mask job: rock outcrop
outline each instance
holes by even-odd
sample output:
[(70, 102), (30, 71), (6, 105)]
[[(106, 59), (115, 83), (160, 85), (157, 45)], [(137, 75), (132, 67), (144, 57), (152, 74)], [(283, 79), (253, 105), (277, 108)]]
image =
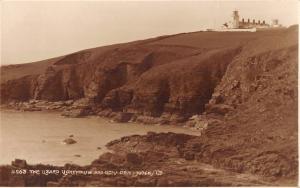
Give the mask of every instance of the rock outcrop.
[[(89, 165), (81, 167), (81, 166), (67, 164), (63, 167), (48, 166), (44, 165), (8, 166), (1, 166), (0, 169), (1, 174), (0, 185), (5, 186), (83, 186), (182, 186), (259, 186), (282, 185), (278, 178), (279, 175), (276, 169), (272, 169), (272, 176), (277, 177), (276, 182), (272, 177), (262, 178), (256, 175), (244, 174), (242, 169), (240, 172), (233, 172), (219, 169), (201, 162), (205, 157), (215, 161), (218, 155), (222, 159), (234, 151), (226, 150), (217, 150), (212, 153), (209, 152), (210, 147), (202, 145), (197, 142), (198, 137), (183, 134), (167, 133), (156, 133), (150, 132), (146, 135), (140, 136), (139, 135), (129, 136), (108, 143), (107, 147), (113, 151), (103, 154)], [(40, 170), (47, 169), (54, 173), (47, 175), (43, 174), (27, 175), (12, 175), (10, 172), (17, 169), (21, 169), (26, 170), (31, 169)], [(265, 153), (268, 155), (261, 154), (252, 162), (257, 165), (267, 161), (268, 157), (275, 161), (280, 161), (276, 154), (272, 153)], [(201, 158), (199, 156), (204, 152), (211, 154)], [(63, 174), (69, 172), (69, 176)], [(288, 183), (283, 185), (292, 185)]]
[[(78, 110), (78, 105), (74, 104), (69, 108), (56, 107), (64, 112), (66, 116), (75, 117), (90, 113), (95, 114), (105, 111), (132, 113), (134, 118), (138, 116), (144, 116), (145, 122), (149, 122), (149, 117), (162, 118), (165, 123), (170, 122), (174, 123), (185, 121), (192, 116), (203, 112), (225, 114), (233, 110), (235, 106), (247, 100), (251, 93), (266, 87), (268, 74), (282, 64), (286, 58), (293, 55), (291, 51), (295, 50), (297, 43), (291, 39), (295, 36), (296, 28), (290, 28), (286, 30), (269, 31), (243, 34), (207, 33), (203, 32), (162, 37), (136, 42), (86, 50), (55, 59), (44, 61), (45, 66), (41, 66), (42, 62), (22, 65), (14, 67), (1, 67), (1, 104), (25, 102), (32, 100), (37, 100), (51, 102), (88, 100), (93, 102), (88, 104), (89, 110)], [(18, 76), (18, 72), (22, 66), (28, 69), (27, 67), (39, 67), (38, 71), (26, 72)], [(268, 44), (266, 48), (259, 49), (255, 46)], [(43, 108), (26, 108), (30, 110), (43, 110)], [(199, 40), (199, 43), (190, 42), (191, 36), (195, 41)], [(271, 48), (275, 40), (279, 42)], [(228, 44), (228, 40), (236, 41)], [(262, 76), (262, 72), (269, 73)], [(116, 120), (121, 119), (119, 114)]]
[(77, 143), (77, 141), (72, 138), (67, 138), (63, 140), (63, 143), (69, 145)]
[[(47, 61), (15, 66), (1, 67), (1, 104), (22, 110), (36, 111), (45, 109), (62, 111), (65, 116), (78, 117), (92, 114), (111, 118), (119, 122), (134, 122), (154, 124), (175, 124), (194, 128), (202, 133), (201, 138), (184, 135), (162, 134), (149, 134), (145, 136), (136, 136), (126, 137), (107, 145), (121, 154), (107, 154), (94, 161), (91, 166), (106, 166), (112, 168), (131, 167), (135, 160), (139, 167), (155, 167), (171, 165), (168, 170), (170, 174), (161, 179), (135, 179), (121, 178), (113, 184), (111, 178), (103, 179), (94, 185), (143, 185), (154, 186), (189, 185), (193, 186), (210, 185), (228, 185), (221, 181), (214, 179), (200, 181), (198, 176), (190, 171), (173, 173), (174, 169), (184, 167), (171, 162), (173, 158), (184, 160), (183, 164), (192, 165), (188, 162), (204, 163), (236, 173), (249, 173), (279, 181), (295, 186), (298, 175), (298, 138), (297, 134), (298, 98), (298, 73), (298, 27), (294, 26), (287, 29), (269, 30), (252, 33), (232, 33), (202, 32), (188, 33), (86, 50)], [(60, 179), (59, 185), (64, 186), (81, 182), (72, 177)], [(84, 186), (93, 185), (93, 178), (82, 180)], [(186, 179), (176, 177), (186, 177), (187, 173), (193, 176)], [(23, 67), (25, 71), (19, 74)]]
[[(7, 104), (13, 102), (26, 102), (30, 100), (35, 100), (51, 102), (86, 99), (94, 101), (95, 113), (109, 109), (115, 112), (120, 112), (133, 113), (138, 115), (154, 117), (159, 117), (165, 114), (176, 116), (180, 116), (186, 119), (192, 115), (203, 112), (205, 104), (208, 102), (214, 89), (220, 81), (225, 73), (227, 67), (241, 51), (240, 45), (232, 45), (226, 48), (204, 48), (204, 46), (186, 45), (181, 44), (171, 45), (156, 43), (171, 38), (177, 39), (177, 35), (164, 38), (150, 39), (144, 41), (87, 50), (51, 60), (46, 61), (47, 65), (38, 71), (26, 72), (28, 75), (21, 74), (22, 77), (12, 72), (19, 71), (19, 67), (1, 67), (2, 76), (1, 95), (1, 104)], [(34, 67), (41, 64), (42, 62), (30, 65)], [(13, 73), (16, 77), (12, 78)]]

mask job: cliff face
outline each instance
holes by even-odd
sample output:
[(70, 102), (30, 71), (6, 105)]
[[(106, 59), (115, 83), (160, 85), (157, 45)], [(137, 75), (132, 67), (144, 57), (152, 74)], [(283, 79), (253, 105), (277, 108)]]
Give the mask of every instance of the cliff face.
[[(1, 90), (1, 102), (4, 103), (14, 101), (23, 101), (31, 99), (52, 101), (56, 101), (85, 98), (91, 99), (102, 108), (110, 108), (116, 111), (131, 111), (145, 115), (152, 116), (160, 116), (163, 112), (172, 113), (177, 113), (181, 115), (191, 115), (203, 111), (204, 105), (210, 98), (214, 88), (220, 80), (225, 72), (227, 66), (241, 50), (239, 46), (234, 47), (208, 50), (200, 49), (192, 47), (176, 46), (137, 44), (110, 49), (102, 53), (93, 55), (93, 51), (85, 51), (72, 54), (62, 58), (48, 66), (44, 72), (38, 75), (28, 77), (28, 76), (15, 79), (2, 83)], [(17, 92), (17, 95), (9, 95)]]
[[(187, 140), (179, 149), (184, 159), (207, 163), (233, 171), (251, 173), (271, 178), (270, 182), (278, 179), (280, 185), (287, 185), (296, 184), (298, 171), (297, 120), (298, 112), (297, 101), (298, 93), (297, 89), (298, 51), (298, 27), (292, 27), (285, 29), (264, 31), (253, 33), (235, 33), (199, 32), (167, 36), (124, 44), (115, 45), (87, 50), (45, 61), (28, 64), (1, 67), (1, 104), (18, 103), (33, 99), (51, 101), (60, 101), (52, 104), (63, 104), (68, 108), (82, 106), (91, 113), (115, 118), (117, 112), (122, 112), (122, 116), (117, 116), (117, 121), (126, 121), (130, 120), (147, 123), (176, 123), (197, 128), (203, 132), (203, 136)], [(164, 145), (167, 141), (155, 145)], [(117, 146), (123, 147), (121, 141)]]
[(297, 133), (298, 111), (297, 102), (298, 94), (297, 87), (298, 83), (297, 79), (298, 59), (297, 28), (291, 28), (275, 37), (266, 37), (251, 41), (245, 46), (239, 55), (227, 68), (227, 70), (220, 83), (215, 89), (212, 98), (206, 106), (206, 111), (209, 113), (215, 106), (226, 105), (231, 106), (235, 109), (225, 115), (222, 123), (210, 126), (205, 131), (205, 135), (197, 143), (203, 143), (202, 147), (207, 146), (206, 151), (201, 154), (196, 154), (196, 157), (214, 164), (220, 166), (238, 171), (247, 171), (265, 176), (284, 177), (293, 177), (296, 182), (298, 168)]
[[(183, 34), (162, 37), (129, 43), (109, 46), (82, 51), (50, 60), (29, 64), (1, 67), (1, 104), (19, 101), (27, 101), (31, 99), (53, 101), (77, 100), (81, 98), (87, 98), (92, 101), (97, 108), (97, 113), (102, 110), (109, 109), (116, 111), (131, 112), (141, 115), (158, 117), (164, 115), (177, 115), (186, 118), (204, 111), (204, 105), (211, 99), (214, 89), (220, 82), (224, 74), (231, 75), (227, 70), (227, 66), (236, 67), (242, 67), (240, 60), (250, 57), (251, 45), (256, 45), (254, 41), (264, 42), (269, 37), (271, 42), (275, 38), (281, 39), (292, 33), (285, 35), (286, 31), (267, 31), (255, 33), (215, 33), (203, 32)], [(260, 54), (251, 56), (255, 59)], [(239, 70), (229, 69), (234, 72)], [(272, 46), (269, 51), (273, 50)]]

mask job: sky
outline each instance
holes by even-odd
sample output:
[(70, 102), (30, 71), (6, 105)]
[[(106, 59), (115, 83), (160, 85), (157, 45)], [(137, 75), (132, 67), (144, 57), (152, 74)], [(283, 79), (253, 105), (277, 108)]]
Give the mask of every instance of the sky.
[(197, 31), (206, 28), (212, 28), (217, 27), (230, 20), (231, 16), (233, 10), (239, 10), (241, 18), (245, 18), (266, 20), (267, 24), (272, 19), (277, 18), (281, 24), (288, 26), (298, 23), (298, 0), (293, 0), (237, 1), (157, 1), (63, 1), (24, 1), (3, 0), (0, 5), (1, 9), (1, 65), (12, 64), (25, 63), (37, 61), (71, 53), (81, 50), (111, 44), (120, 43), (149, 38), (163, 35)]

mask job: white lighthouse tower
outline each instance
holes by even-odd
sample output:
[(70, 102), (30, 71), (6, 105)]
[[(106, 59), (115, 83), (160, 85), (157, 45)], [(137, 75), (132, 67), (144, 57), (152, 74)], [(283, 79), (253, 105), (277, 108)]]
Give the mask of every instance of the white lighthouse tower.
[(238, 29), (239, 27), (239, 15), (237, 10), (233, 11), (233, 13), (232, 18), (233, 16), (232, 25), (233, 30), (234, 29)]

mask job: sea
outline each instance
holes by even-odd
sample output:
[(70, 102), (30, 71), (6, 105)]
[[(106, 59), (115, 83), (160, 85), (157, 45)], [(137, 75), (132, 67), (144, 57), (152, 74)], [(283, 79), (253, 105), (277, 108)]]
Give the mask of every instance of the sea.
[[(23, 112), (17, 111), (1, 110), (0, 115), (0, 165), (10, 164), (15, 159), (22, 159), (26, 160), (28, 164), (46, 164), (62, 166), (67, 163), (82, 165), (88, 165), (102, 154), (109, 151), (104, 145), (110, 141), (126, 136), (137, 134), (142, 135), (150, 131), (157, 132), (168, 132), (183, 133), (193, 135), (200, 135), (197, 131), (182, 127), (169, 125), (147, 125), (135, 123), (116, 123), (104, 118), (93, 116), (82, 118), (66, 118), (55, 112)], [(63, 140), (71, 136), (77, 143), (69, 145), (65, 144)]]

